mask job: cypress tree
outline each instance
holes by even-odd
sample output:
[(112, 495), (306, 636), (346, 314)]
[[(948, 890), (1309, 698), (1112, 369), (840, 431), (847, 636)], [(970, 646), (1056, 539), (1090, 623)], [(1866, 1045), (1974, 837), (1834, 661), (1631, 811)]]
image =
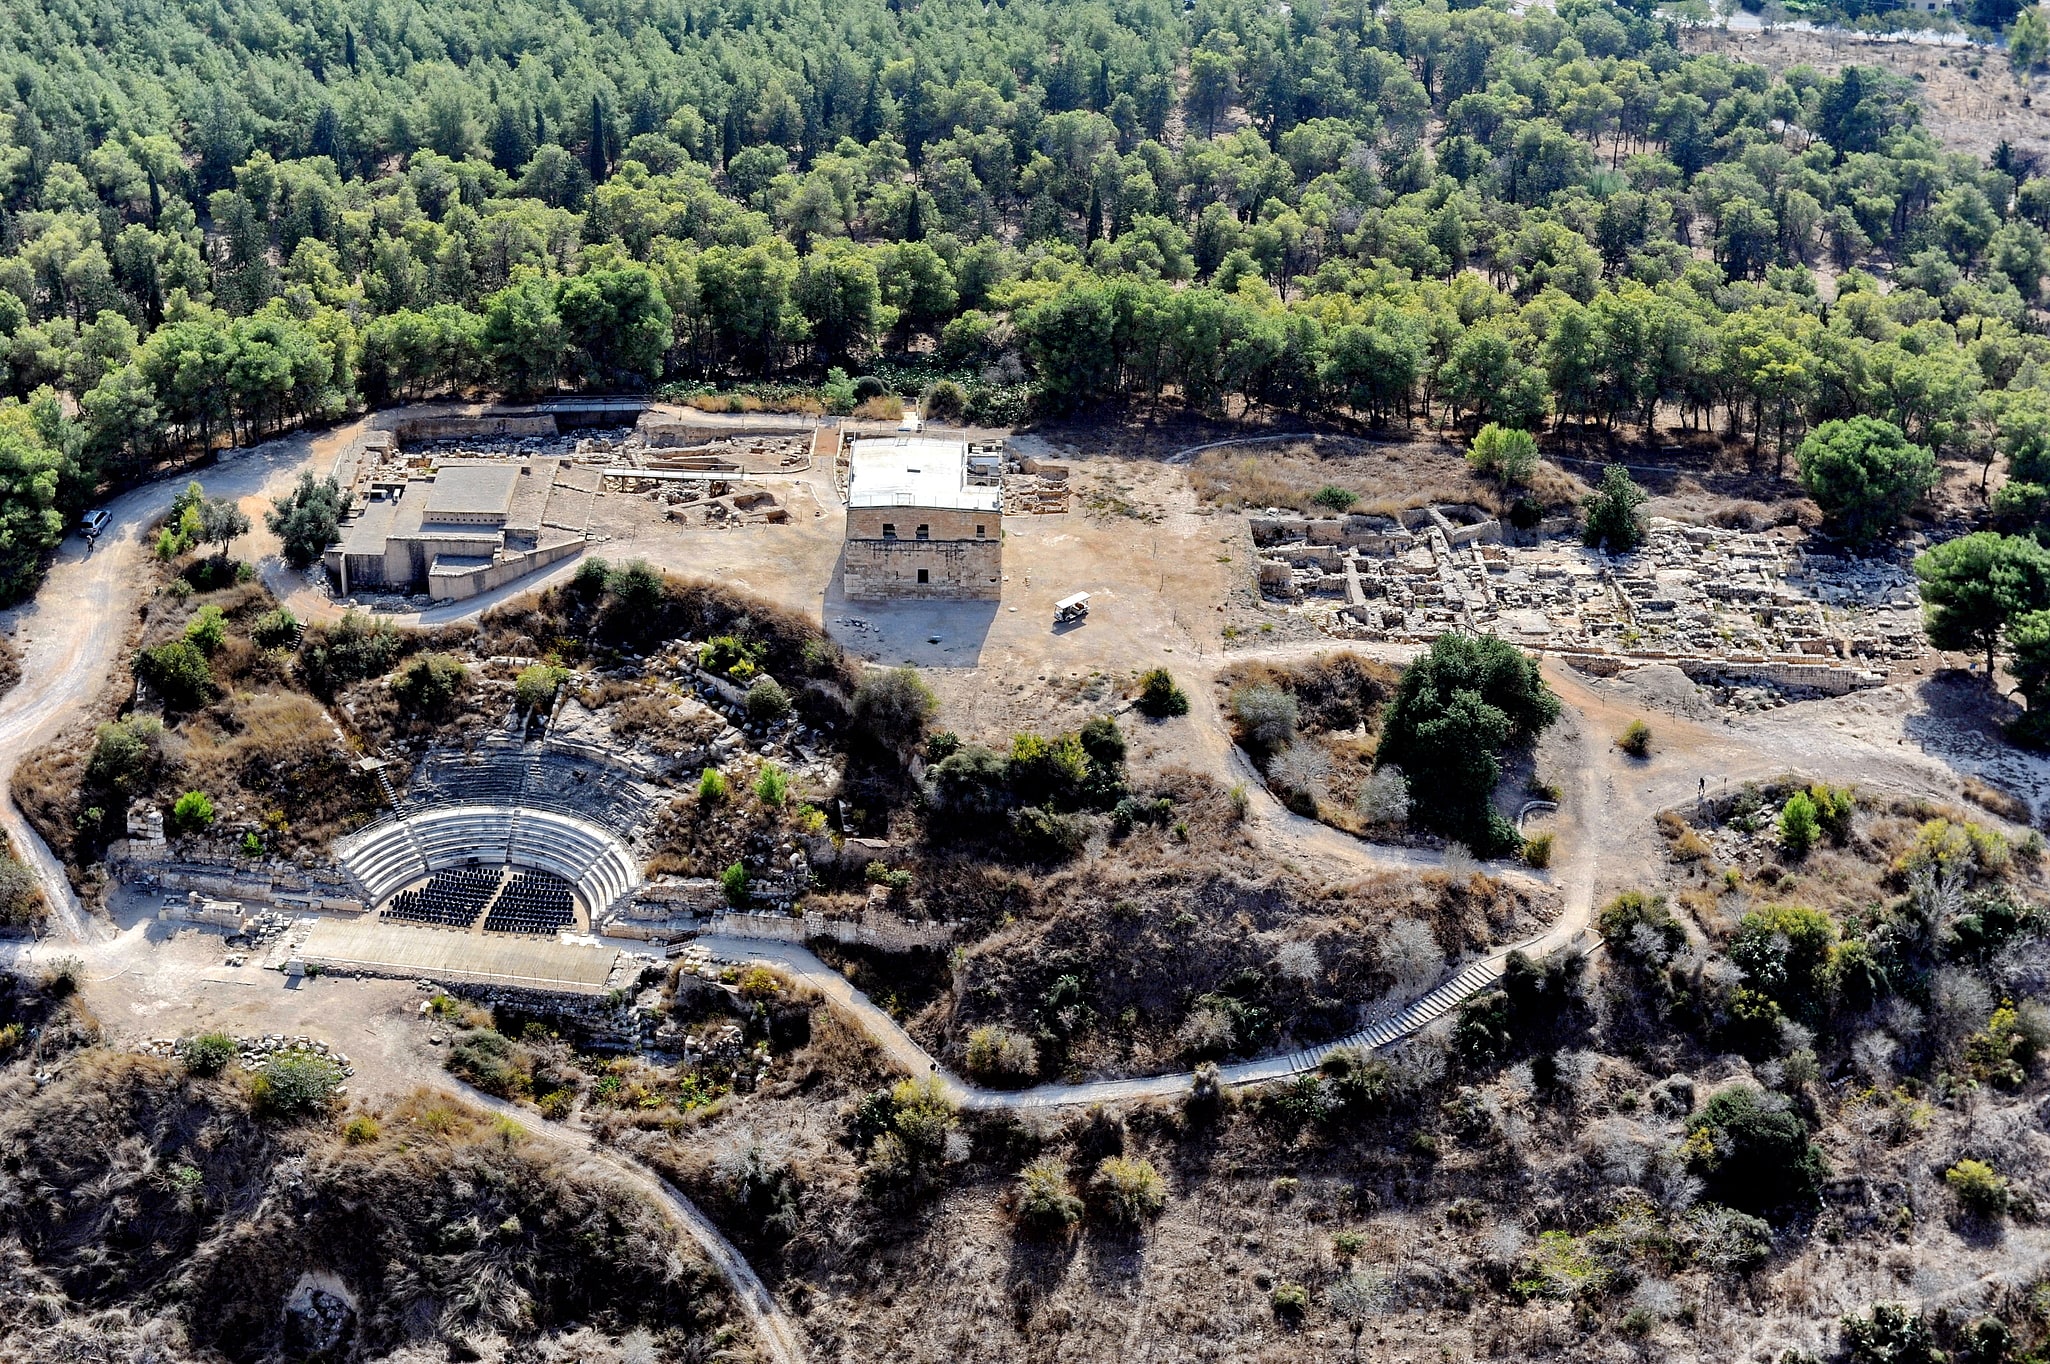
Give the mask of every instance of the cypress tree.
[(608, 136), (602, 99), (594, 94), (591, 111), (591, 129), (587, 155), (588, 168), (593, 185), (602, 184), (605, 180), (609, 163), (607, 142)]

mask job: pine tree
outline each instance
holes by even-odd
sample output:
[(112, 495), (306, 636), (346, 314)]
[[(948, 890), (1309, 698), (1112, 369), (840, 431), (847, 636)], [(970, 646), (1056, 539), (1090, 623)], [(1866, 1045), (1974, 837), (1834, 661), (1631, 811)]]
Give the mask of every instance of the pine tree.
[(1101, 203), (1097, 189), (1092, 185), (1088, 206), (1085, 246), (1092, 245), (1103, 235), (1103, 224)]

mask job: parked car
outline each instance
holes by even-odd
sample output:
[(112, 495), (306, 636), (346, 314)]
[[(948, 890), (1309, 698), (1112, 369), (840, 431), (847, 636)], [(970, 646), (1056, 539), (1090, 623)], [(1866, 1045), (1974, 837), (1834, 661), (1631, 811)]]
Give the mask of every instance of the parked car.
[(81, 528), (86, 538), (96, 540), (111, 522), (111, 513), (103, 508), (87, 512), (83, 518)]

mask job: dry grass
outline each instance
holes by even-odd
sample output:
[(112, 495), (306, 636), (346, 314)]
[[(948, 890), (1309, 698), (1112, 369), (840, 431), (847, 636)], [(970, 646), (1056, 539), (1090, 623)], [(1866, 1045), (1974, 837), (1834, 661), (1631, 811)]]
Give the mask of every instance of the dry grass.
[(1385, 515), (1431, 504), (1476, 504), (1500, 513), (1523, 491), (1547, 507), (1562, 507), (1577, 501), (1586, 491), (1581, 481), (1549, 462), (1541, 463), (1528, 489), (1505, 491), (1496, 480), (1477, 475), (1469, 468), (1462, 448), (1445, 440), (1422, 439), (1396, 442), (1336, 441), (1277, 443), (1252, 447), (1228, 447), (1201, 453), (1189, 467), (1189, 477), (1199, 497), (1213, 505), (1233, 509), (1282, 508), (1317, 513), (1316, 493), (1331, 485), (1355, 494), (1354, 512)]
[(1961, 788), (1964, 798), (2006, 820), (2027, 827), (2032, 823), (2032, 811), (2026, 802), (1976, 777), (1966, 777)]
[(20, 648), (11, 634), (0, 633), (0, 697), (4, 695), (18, 685), (22, 675)]

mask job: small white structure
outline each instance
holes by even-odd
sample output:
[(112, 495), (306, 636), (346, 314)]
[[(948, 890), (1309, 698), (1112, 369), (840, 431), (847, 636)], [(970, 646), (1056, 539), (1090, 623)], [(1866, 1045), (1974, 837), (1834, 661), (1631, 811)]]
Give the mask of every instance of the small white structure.
[(1088, 615), (1090, 594), (1086, 592), (1078, 592), (1062, 599), (1055, 604), (1055, 623), (1062, 624), (1078, 621)]

